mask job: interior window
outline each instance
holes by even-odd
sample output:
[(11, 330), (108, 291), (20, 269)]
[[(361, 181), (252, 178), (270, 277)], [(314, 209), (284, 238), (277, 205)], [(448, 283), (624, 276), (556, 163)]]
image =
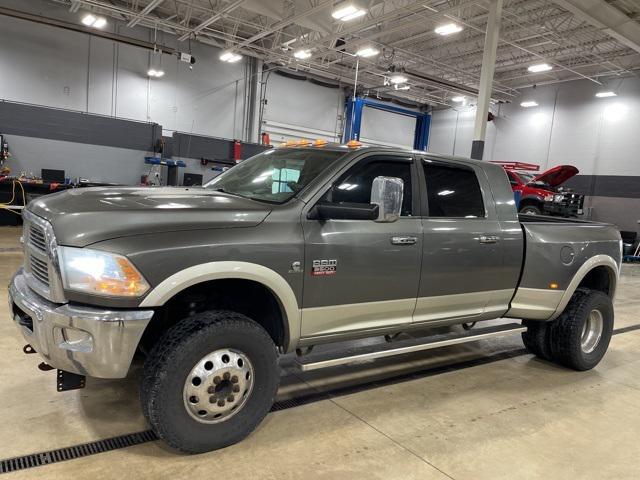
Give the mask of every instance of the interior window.
[(404, 183), (401, 216), (412, 216), (412, 194), (411, 171), (411, 163), (407, 162), (381, 159), (372, 160), (369, 158), (357, 164), (335, 183), (332, 188), (327, 194), (325, 201), (336, 203), (344, 202), (370, 204), (372, 181), (379, 176), (395, 177), (402, 179)]
[(429, 217), (453, 217), (470, 218), (485, 217), (485, 212), (481, 190), (475, 173), (471, 169), (446, 165), (430, 162), (424, 162), (423, 166), (426, 179), (429, 213)]

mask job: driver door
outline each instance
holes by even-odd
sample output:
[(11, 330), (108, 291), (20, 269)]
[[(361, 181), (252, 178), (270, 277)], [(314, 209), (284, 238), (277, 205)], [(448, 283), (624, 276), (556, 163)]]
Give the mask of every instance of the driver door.
[(370, 204), (372, 181), (379, 176), (401, 178), (404, 183), (401, 215), (395, 222), (383, 223), (371, 220), (308, 220), (305, 210), (302, 221), (305, 241), (305, 272), (303, 292), (302, 337), (348, 336), (349, 332), (384, 328), (411, 324), (418, 288), (422, 250), (422, 226), (419, 214), (419, 194), (416, 168), (412, 156), (405, 154), (374, 154), (357, 160), (345, 173), (339, 175), (322, 195), (310, 202), (309, 210), (318, 202)]

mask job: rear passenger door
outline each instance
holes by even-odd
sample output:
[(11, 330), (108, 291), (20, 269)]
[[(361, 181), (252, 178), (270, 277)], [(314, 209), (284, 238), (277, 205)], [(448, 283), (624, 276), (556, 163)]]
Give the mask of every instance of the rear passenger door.
[(501, 232), (488, 182), (482, 170), (470, 163), (448, 162), (424, 156), (420, 158), (420, 169), (422, 194), (423, 254), (420, 284), (414, 322), (428, 322), (456, 318), (476, 320), (495, 317), (493, 303), (506, 295), (495, 295), (500, 286), (502, 257), (500, 248)]

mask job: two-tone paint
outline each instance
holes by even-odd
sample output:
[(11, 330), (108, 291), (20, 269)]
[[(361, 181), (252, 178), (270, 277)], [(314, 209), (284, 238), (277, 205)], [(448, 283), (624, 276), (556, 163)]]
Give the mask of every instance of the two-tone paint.
[[(95, 308), (159, 309), (186, 288), (202, 282), (221, 279), (245, 279), (261, 283), (271, 291), (280, 305), (286, 336), (283, 352), (302, 346), (430, 326), (491, 319), (504, 316), (541, 320), (554, 319), (590, 269), (603, 265), (611, 275), (613, 294), (621, 260), (619, 232), (610, 225), (570, 221), (547, 222), (532, 217), (522, 224), (518, 218), (511, 189), (505, 171), (497, 165), (406, 150), (374, 147), (351, 150), (334, 145), (324, 148), (343, 150), (345, 155), (284, 205), (269, 204), (200, 188), (104, 188), (80, 190), (39, 198), (27, 210), (51, 223), (58, 245), (86, 247), (127, 255), (151, 285), (150, 292), (138, 299), (110, 299), (64, 291), (70, 304), (90, 305)], [(413, 214), (388, 224), (367, 220), (314, 220), (308, 217), (312, 208), (346, 171), (375, 156), (412, 165)], [(484, 218), (429, 218), (423, 162), (462, 165), (473, 170), (480, 185), (485, 208)], [(336, 275), (311, 276), (312, 261), (319, 259), (337, 259)], [(413, 243), (396, 245), (391, 239), (397, 236), (415, 238)]]

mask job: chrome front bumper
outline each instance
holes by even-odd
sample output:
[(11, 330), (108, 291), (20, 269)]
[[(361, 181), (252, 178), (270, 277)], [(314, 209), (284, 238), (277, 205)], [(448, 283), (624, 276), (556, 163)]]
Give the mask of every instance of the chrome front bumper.
[(69, 304), (61, 305), (49, 302), (31, 290), (28, 286), (22, 269), (19, 269), (9, 285), (9, 303), (14, 321), (20, 329), (25, 339), (44, 359), (50, 365), (58, 369), (83, 375), (104, 378), (122, 378), (126, 376), (140, 339), (153, 314), (153, 310), (112, 310), (91, 308)]

